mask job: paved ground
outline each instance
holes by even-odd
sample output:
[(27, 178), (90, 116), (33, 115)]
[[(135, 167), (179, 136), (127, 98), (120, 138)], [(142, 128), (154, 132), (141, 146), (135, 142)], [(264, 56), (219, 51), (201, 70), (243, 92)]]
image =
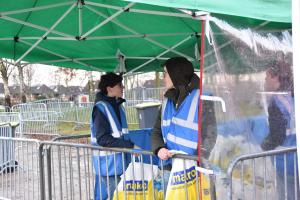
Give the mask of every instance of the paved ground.
[[(71, 149), (69, 148), (61, 149), (59, 154), (57, 148), (52, 148), (52, 164), (51, 168), (53, 173), (51, 174), (52, 186), (52, 199), (90, 199), (93, 193), (93, 174), (90, 157), (84, 150)], [(16, 144), (14, 159), (19, 163), (14, 171), (9, 171), (9, 169), (13, 169), (13, 167), (7, 168), (0, 174), (0, 199), (5, 198), (17, 200), (22, 199), (30, 200), (35, 199), (40, 199), (40, 179), (39, 174), (38, 151), (37, 144), (29, 142), (31, 143)], [(47, 166), (45, 166), (45, 187), (47, 192), (49, 187), (48, 181)], [(49, 196), (48, 191), (45, 195)]]

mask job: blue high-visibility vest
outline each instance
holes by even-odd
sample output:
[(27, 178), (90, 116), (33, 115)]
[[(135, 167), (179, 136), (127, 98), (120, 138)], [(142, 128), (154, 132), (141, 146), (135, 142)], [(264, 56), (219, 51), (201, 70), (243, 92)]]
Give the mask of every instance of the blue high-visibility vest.
[[(295, 123), (294, 102), (294, 98), (289, 94), (281, 94), (279, 95), (274, 95), (273, 98), (274, 103), (275, 103), (283, 115), (287, 123), (286, 132), (286, 137), (282, 145), (279, 146), (285, 147), (296, 146), (296, 140)], [(287, 173), (291, 175), (294, 174), (294, 164), (298, 162), (294, 159), (294, 154), (292, 153), (288, 153), (286, 158), (287, 166)], [(280, 156), (276, 156), (276, 161), (277, 169), (279, 173), (283, 173), (284, 171), (284, 156), (282, 155)]]
[[(96, 175), (106, 176), (119, 175), (123, 174), (123, 164), (122, 153), (107, 151), (95, 151), (93, 157), (93, 163)], [(100, 101), (95, 104), (94, 109), (98, 109), (105, 115), (109, 122), (111, 129), (111, 133), (114, 138), (119, 138), (128, 133), (128, 127), (125, 113), (124, 109), (121, 105), (120, 108), (121, 125), (115, 112), (110, 104), (103, 101)], [(94, 124), (93, 117), (91, 117), (91, 144), (94, 145), (99, 146), (97, 142), (95, 129)], [(97, 152), (97, 156), (96, 153)]]
[(165, 99), (162, 106), (162, 113), (161, 128), (163, 136), (164, 141), (166, 145), (169, 150), (173, 150), (182, 151), (190, 155), (197, 155), (198, 133), (198, 118), (199, 96), (199, 89), (194, 89), (185, 99), (177, 110), (174, 104), (170, 99)]

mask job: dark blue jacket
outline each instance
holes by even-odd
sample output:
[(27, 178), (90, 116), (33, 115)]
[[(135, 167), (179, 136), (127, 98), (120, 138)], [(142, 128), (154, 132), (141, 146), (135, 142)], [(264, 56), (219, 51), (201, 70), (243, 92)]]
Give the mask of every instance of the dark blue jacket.
[[(112, 135), (111, 127), (108, 120), (104, 114), (98, 109), (93, 109), (92, 118), (93, 116), (95, 130), (96, 134), (96, 137), (98, 145), (105, 147), (112, 147), (129, 148), (133, 148), (134, 144), (130, 141), (124, 140), (123, 137), (119, 138), (114, 138)], [(119, 107), (125, 100), (121, 98), (117, 99), (114, 97), (109, 97), (100, 91), (96, 96), (96, 100), (95, 103), (99, 101), (104, 101), (110, 104), (113, 108), (118, 118), (119, 122), (121, 121)]]

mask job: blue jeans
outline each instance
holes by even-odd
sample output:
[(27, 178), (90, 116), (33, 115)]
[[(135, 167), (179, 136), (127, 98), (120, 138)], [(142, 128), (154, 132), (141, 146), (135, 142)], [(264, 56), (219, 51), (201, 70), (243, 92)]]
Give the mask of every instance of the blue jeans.
[(100, 200), (113, 199), (114, 192), (116, 187), (117, 187), (119, 180), (120, 182), (120, 177), (118, 176), (100, 176), (100, 178), (98, 174), (96, 174), (95, 181), (95, 185), (94, 200)]
[[(277, 192), (277, 196), (278, 200), (283, 200), (287, 199), (288, 200), (295, 200), (297, 195), (297, 199), (300, 199), (299, 184), (299, 182), (298, 173), (296, 177), (293, 175), (287, 174), (286, 180), (287, 182), (287, 187), (286, 185), (287, 191), (285, 191), (285, 179), (284, 175), (281, 171), (280, 173), (278, 173), (276, 178), (277, 182), (277, 188), (276, 186)], [(285, 196), (285, 192), (287, 193), (287, 196)], [(295, 191), (296, 188), (296, 193)], [(286, 197), (288, 198), (285, 198)]]
[(164, 189), (164, 195), (166, 195), (166, 192), (168, 184), (169, 179), (171, 172), (172, 171), (167, 170), (163, 170), (163, 175)]

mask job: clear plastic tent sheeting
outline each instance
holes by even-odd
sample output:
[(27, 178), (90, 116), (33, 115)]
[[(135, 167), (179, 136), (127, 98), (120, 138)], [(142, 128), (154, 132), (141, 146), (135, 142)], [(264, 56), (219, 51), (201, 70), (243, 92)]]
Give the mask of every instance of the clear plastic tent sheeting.
[[(292, 51), (292, 40), (291, 31), (268, 27), (268, 22), (263, 22), (251, 28), (246, 25), (225, 21), (215, 17), (210, 17), (209, 23), (206, 23), (206, 36), (204, 56), (204, 80), (203, 90), (221, 98), (225, 101), (226, 113), (222, 109), (219, 103), (215, 103), (215, 112), (217, 124), (217, 137), (215, 146), (210, 155), (210, 162), (222, 172), (217, 178), (217, 196), (222, 196), (227, 194), (225, 179), (227, 169), (231, 161), (240, 155), (276, 149), (280, 146), (296, 146), (295, 132), (293, 92)], [(280, 181), (278, 175), (280, 170), (274, 166), (274, 157), (252, 161), (245, 161), (242, 174), (241, 167), (237, 166), (238, 170), (233, 173), (233, 183), (240, 183), (243, 175), (243, 186), (239, 186), (234, 192), (235, 199), (264, 199), (264, 195), (269, 199), (277, 197), (279, 193), (286, 193), (276, 188)], [(290, 168), (288, 163), (287, 168), (288, 176)], [(290, 161), (288, 155), (286, 161)]]

